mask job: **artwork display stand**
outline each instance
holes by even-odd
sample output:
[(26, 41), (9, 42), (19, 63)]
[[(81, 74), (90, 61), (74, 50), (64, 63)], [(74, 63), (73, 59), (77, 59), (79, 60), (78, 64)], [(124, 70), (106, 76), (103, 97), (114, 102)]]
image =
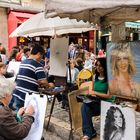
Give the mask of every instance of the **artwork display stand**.
[(117, 96), (115, 101), (113, 102), (117, 105), (121, 105), (123, 107), (128, 107), (132, 108), (137, 111), (140, 111), (139, 106), (139, 100), (136, 98), (121, 96)]

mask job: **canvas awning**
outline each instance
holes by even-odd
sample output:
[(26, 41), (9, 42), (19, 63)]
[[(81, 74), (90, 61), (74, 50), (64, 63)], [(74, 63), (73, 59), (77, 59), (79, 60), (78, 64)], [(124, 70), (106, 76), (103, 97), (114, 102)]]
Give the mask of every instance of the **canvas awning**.
[(75, 0), (58, 0), (46, 0), (46, 7), (45, 14), (46, 12), (46, 17), (50, 16), (54, 16), (58, 15), (61, 17), (66, 17), (80, 19), (96, 23), (105, 24), (110, 23), (114, 24), (118, 24), (125, 21), (135, 21), (139, 19), (140, 19), (140, 0)]

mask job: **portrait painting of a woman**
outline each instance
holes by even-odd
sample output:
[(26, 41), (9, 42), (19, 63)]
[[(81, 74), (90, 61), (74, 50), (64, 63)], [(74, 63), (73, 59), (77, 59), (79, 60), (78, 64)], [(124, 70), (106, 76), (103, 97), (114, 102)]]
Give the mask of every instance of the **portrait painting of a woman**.
[(128, 43), (116, 43), (114, 47), (112, 49), (110, 55), (110, 62), (111, 73), (110, 73), (112, 77), (109, 81), (109, 89), (111, 94), (120, 95), (130, 97), (138, 97), (140, 96), (139, 93), (140, 91), (138, 87), (138, 83), (135, 81), (134, 81), (133, 77), (136, 73), (137, 72), (136, 65), (134, 60), (134, 56), (133, 56), (130, 48), (130, 44)]

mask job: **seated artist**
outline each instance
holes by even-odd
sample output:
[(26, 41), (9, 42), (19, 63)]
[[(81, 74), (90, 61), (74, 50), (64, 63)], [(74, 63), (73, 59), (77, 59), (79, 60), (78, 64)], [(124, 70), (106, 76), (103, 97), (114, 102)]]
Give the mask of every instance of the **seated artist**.
[(2, 77), (0, 77), (0, 140), (20, 140), (26, 137), (28, 134), (32, 124), (34, 122), (34, 118), (33, 116), (34, 112), (34, 108), (32, 106), (28, 106), (26, 109), (22, 108), (17, 112), (17, 115), (13, 113), (11, 109), (8, 106), (9, 103), (11, 99), (11, 93), (14, 87), (14, 84), (8, 80)]
[[(106, 58), (98, 58), (96, 63), (95, 78), (94, 84), (93, 86), (93, 90), (92, 90), (88, 92), (94, 96), (98, 96), (98, 97), (103, 99), (107, 101), (113, 101), (113, 97), (112, 99), (108, 92), (107, 74), (106, 67)], [(83, 135), (84, 135), (82, 140), (88, 140), (96, 136), (97, 135), (96, 131), (93, 126), (92, 119), (93, 116), (97, 116), (100, 115), (101, 103), (99, 99), (97, 103), (83, 103), (81, 107), (82, 123), (82, 127)]]

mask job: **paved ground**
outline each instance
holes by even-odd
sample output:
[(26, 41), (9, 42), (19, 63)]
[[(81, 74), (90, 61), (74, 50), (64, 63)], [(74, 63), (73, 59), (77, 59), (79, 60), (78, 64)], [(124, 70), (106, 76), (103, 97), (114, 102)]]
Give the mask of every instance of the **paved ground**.
[[(66, 133), (65, 128), (60, 128), (59, 132), (58, 130), (55, 130), (56, 128), (54, 127), (50, 128), (52, 129), (48, 129), (54, 132), (46, 131), (44, 129), (44, 133), (43, 133), (45, 140), (68, 140), (68, 135), (67, 133), (66, 135), (67, 131)], [(61, 103), (59, 103), (56, 101), (52, 116), (54, 117), (51, 119), (53, 122), (54, 120), (53, 118), (56, 118), (61, 120), (63, 124), (64, 121), (67, 125), (68, 123), (68, 127), (70, 127), (69, 115), (68, 111), (64, 110), (66, 109), (61, 109)], [(136, 113), (136, 129), (137, 139), (135, 140), (140, 140), (140, 113)], [(100, 120), (101, 119), (98, 118), (94, 119), (95, 127), (97, 131), (98, 134), (100, 134)], [(46, 117), (49, 113), (51, 103), (48, 103), (46, 114)], [(99, 135), (98, 137), (93, 139), (94, 140), (99, 140)], [(65, 134), (61, 134), (60, 135), (61, 131), (62, 131), (64, 132), (61, 132)], [(76, 140), (80, 140), (80, 138), (78, 139), (73, 139)], [(59, 123), (61, 123), (60, 120)], [(58, 129), (59, 129), (59, 127), (57, 128)], [(64, 136), (66, 136), (67, 134), (67, 137)]]
[[(60, 104), (56, 101), (54, 109), (52, 116), (58, 118), (62, 119), (62, 120), (66, 121), (67, 120), (62, 118), (68, 118), (68, 113), (65, 111), (61, 109), (60, 105), (62, 104)], [(56, 132), (52, 132), (52, 130), (50, 130), (50, 129), (46, 131), (46, 129), (44, 129), (43, 134), (44, 139), (47, 140), (64, 140), (59, 136), (58, 136)], [(46, 118), (48, 115), (50, 110), (51, 102), (48, 102), (46, 113)], [(57, 109), (58, 110), (60, 110), (58, 112), (61, 112), (62, 111), (62, 113), (57, 113)], [(60, 116), (56, 114), (62, 114)]]
[[(62, 103), (57, 101), (57, 98), (55, 104), (54, 109), (52, 115), (52, 116), (57, 118), (60, 119), (65, 122), (70, 123), (69, 120), (69, 115), (68, 110), (64, 109), (61, 108), (62, 104)], [(48, 115), (50, 110), (51, 102), (48, 102), (47, 110), (46, 113), (46, 117)]]
[(47, 132), (44, 128), (43, 135), (44, 139), (47, 140), (63, 140), (63, 139), (59, 137), (56, 133), (48, 131)]
[[(45, 139), (46, 140), (68, 140), (69, 132), (69, 131), (67, 131), (63, 130), (67, 127), (70, 130), (70, 127), (69, 114), (68, 110), (64, 109), (61, 108), (61, 101), (60, 103), (56, 101), (55, 106), (53, 111), (52, 118), (53, 119), (51, 119), (54, 124), (53, 124), (54, 126), (57, 122), (60, 123), (61, 123), (59, 120), (61, 120), (62, 121), (62, 127), (60, 129), (59, 127), (60, 131), (64, 131), (61, 133), (65, 133), (64, 134), (60, 134), (61, 132), (59, 133), (59, 131), (59, 130), (56, 130), (57, 128), (51, 128), (50, 127), (49, 131), (44, 130), (43, 134)], [(48, 103), (46, 114), (46, 118), (48, 116), (50, 109), (51, 103), (52, 102)], [(56, 123), (54, 119), (54, 118), (58, 119), (58, 120)], [(99, 133), (99, 126), (96, 126), (96, 127), (98, 130)], [(99, 136), (98, 138), (94, 139), (95, 140), (99, 140)], [(75, 139), (77, 140), (81, 139), (79, 138), (79, 137)], [(50, 132), (50, 130), (52, 131), (54, 132)], [(98, 120), (97, 120), (98, 122), (100, 121)], [(63, 128), (64, 125), (65, 128)], [(96, 121), (95, 119), (94, 121)]]

